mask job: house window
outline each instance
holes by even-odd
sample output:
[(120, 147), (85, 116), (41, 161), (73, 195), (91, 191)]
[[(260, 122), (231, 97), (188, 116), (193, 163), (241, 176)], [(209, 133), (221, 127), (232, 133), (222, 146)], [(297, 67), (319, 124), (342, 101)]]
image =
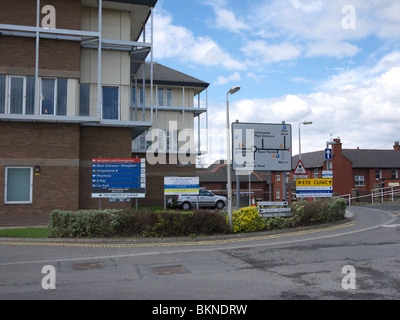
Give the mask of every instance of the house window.
[(79, 112), (79, 116), (89, 116), (90, 112), (90, 85), (88, 84), (82, 84), (81, 82), (80, 87), (80, 97)]
[(59, 78), (61, 79), (51, 79), (43, 78), (41, 82), (41, 115), (54, 115), (65, 116), (67, 107), (67, 79)]
[(0, 113), (5, 113), (5, 101), (6, 91), (6, 76), (4, 75), (0, 75)]
[(33, 170), (32, 167), (5, 167), (5, 190), (4, 194), (5, 198), (5, 204), (32, 204), (32, 174)]
[(380, 169), (376, 169), (376, 181), (380, 181), (378, 180), (382, 179), (382, 170)]
[(119, 118), (119, 88), (117, 87), (103, 87), (103, 119), (112, 120), (118, 120)]
[(398, 170), (396, 169), (392, 169), (392, 174), (391, 175), (392, 179), (398, 179)]
[(355, 176), (355, 186), (365, 186), (365, 181), (364, 176)]

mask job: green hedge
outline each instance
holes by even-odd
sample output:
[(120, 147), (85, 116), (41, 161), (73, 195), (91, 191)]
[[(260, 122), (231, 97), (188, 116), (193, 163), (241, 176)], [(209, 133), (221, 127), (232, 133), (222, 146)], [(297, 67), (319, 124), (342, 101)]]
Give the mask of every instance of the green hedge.
[(303, 201), (291, 204), (291, 208), (293, 213), (293, 217), (283, 218), (278, 217), (274, 218), (261, 218), (256, 207), (243, 208), (233, 213), (233, 222), (234, 232), (244, 232), (283, 229), (308, 226), (339, 221), (345, 219), (346, 205), (346, 201), (343, 199), (329, 199), (310, 202)]
[[(84, 210), (73, 212), (55, 210), (50, 214), (49, 237), (54, 238), (71, 238), (146, 237), (170, 237), (203, 235), (224, 234), (229, 232), (227, 214), (204, 210), (189, 212), (161, 211), (142, 210), (138, 211), (126, 210)], [(346, 203), (344, 199), (332, 200), (326, 200), (310, 202), (299, 202), (291, 205), (293, 217), (287, 218), (261, 218), (256, 207), (243, 208), (233, 213), (234, 233), (293, 228), (338, 221), (344, 219), (346, 208)]]
[(142, 210), (141, 211), (121, 210), (84, 210), (73, 212), (55, 210), (50, 213), (49, 233), (49, 237), (54, 238), (92, 238), (101, 237), (105, 238), (112, 237), (164, 237), (185, 236), (202, 235), (223, 234), (229, 232), (225, 221), (225, 216), (221, 214), (204, 210), (192, 212), (162, 212)]

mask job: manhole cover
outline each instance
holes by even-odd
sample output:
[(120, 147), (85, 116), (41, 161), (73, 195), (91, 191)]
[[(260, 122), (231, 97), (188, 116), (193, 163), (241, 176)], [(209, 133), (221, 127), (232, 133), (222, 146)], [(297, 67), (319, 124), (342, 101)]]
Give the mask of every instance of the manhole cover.
[(165, 275), (182, 274), (186, 274), (190, 273), (188, 270), (181, 265), (177, 265), (179, 266), (171, 266), (153, 267), (151, 268), (153, 272), (157, 275)]
[(72, 267), (75, 270), (89, 270), (104, 269), (104, 264), (101, 262), (89, 262), (91, 263), (87, 263), (73, 264)]

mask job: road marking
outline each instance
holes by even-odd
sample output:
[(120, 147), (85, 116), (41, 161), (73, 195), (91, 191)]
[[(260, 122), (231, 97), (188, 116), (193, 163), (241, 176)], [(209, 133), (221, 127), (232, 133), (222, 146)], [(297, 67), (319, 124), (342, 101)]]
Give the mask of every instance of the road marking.
[(400, 227), (400, 224), (394, 224), (392, 225), (384, 225), (381, 227), (389, 228), (393, 228)]
[(61, 247), (72, 247), (95, 248), (147, 248), (170, 247), (199, 246), (230, 244), (264, 240), (291, 237), (302, 235), (306, 235), (330, 231), (350, 227), (355, 225), (354, 221), (339, 225), (311, 230), (299, 231), (270, 235), (252, 236), (240, 238), (233, 238), (214, 240), (184, 241), (177, 242), (143, 243), (90, 243), (68, 242), (37, 241), (0, 241), (0, 245), (21, 246), (38, 246)]

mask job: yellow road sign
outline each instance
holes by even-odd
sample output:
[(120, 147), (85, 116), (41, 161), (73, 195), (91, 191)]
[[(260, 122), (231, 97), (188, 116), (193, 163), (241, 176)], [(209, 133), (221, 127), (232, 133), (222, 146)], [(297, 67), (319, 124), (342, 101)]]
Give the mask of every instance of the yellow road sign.
[(297, 179), (296, 182), (296, 187), (332, 187), (333, 185), (333, 180), (331, 179)]

